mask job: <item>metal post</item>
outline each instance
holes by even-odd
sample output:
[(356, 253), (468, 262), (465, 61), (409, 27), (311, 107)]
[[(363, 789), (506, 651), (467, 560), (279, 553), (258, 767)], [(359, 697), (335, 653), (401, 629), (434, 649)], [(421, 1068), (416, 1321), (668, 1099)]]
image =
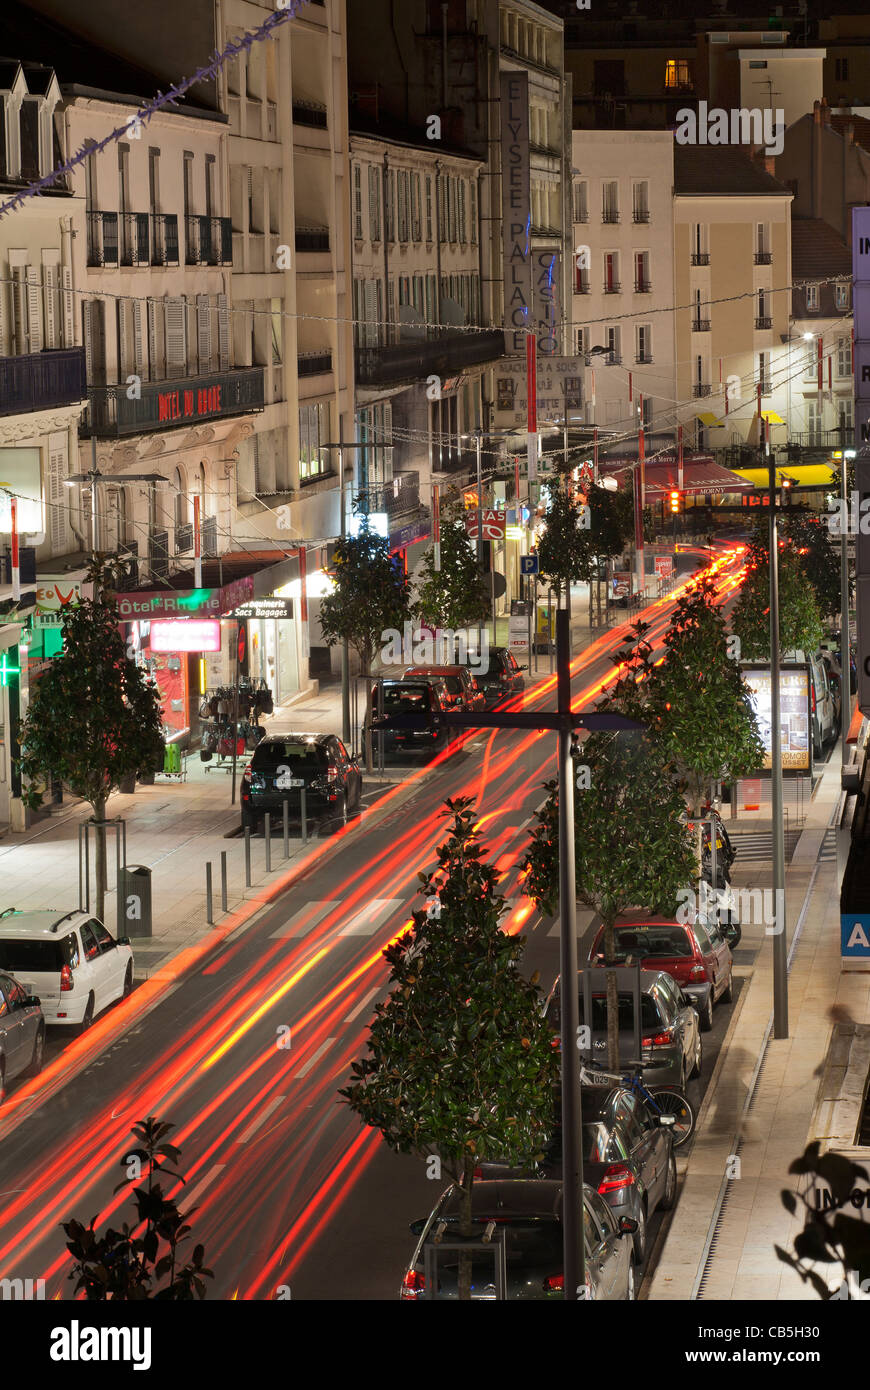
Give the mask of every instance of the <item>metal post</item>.
[(717, 844), (717, 830), (715, 817), (711, 814), (709, 821), (711, 836), (711, 867), (712, 885), (714, 893), (718, 887), (717, 879), (718, 875)]
[(271, 818), (270, 813), (264, 813), (265, 858), (266, 871), (271, 873)]
[[(475, 440), (476, 448), (476, 476), (477, 498), (477, 531), (476, 550), (478, 575), (482, 575), (482, 478), (481, 455), (481, 433), (478, 427)], [(482, 637), (483, 629), (480, 619), (478, 625), (478, 661), (483, 649)]]
[(251, 831), (249, 826), (245, 826), (244, 831), (245, 872), (245, 878), (246, 888), (250, 888), (252, 883), (251, 876)]
[(212, 877), (212, 866), (211, 862), (206, 862), (206, 920), (208, 925), (213, 925)]
[(533, 597), (532, 601), (533, 619), (533, 630), (534, 638), (533, 642), (534, 664), (534, 672), (536, 675), (538, 670), (537, 635), (537, 601), (538, 577), (536, 573), (533, 580)]
[(231, 805), (235, 805), (236, 795), (237, 763), (237, 753), (239, 718), (239, 685), (240, 663), (240, 634), (244, 619), (239, 619), (237, 623), (236, 638), (236, 654), (233, 704), (232, 763)]
[[(550, 668), (551, 675), (554, 670), (554, 653), (553, 630), (553, 591), (551, 587), (548, 591), (548, 641)], [(558, 630), (558, 615), (561, 610), (557, 610), (556, 620)]]
[(227, 871), (227, 853), (225, 850), (220, 852), (221, 866), (221, 901), (222, 911), (225, 915), (228, 910), (228, 894)]
[[(344, 639), (341, 644), (341, 697), (342, 719), (342, 741), (347, 745), (350, 741), (351, 724), (350, 719), (349, 658), (349, 643)], [(342, 541), (346, 536), (346, 511), (343, 438), (343, 422), (339, 414), (338, 460), (339, 468), (340, 534)]]
[(303, 786), (300, 790), (301, 814), (301, 833), (303, 845), (307, 844), (308, 837), (307, 828), (307, 789)]
[(85, 824), (84, 845), (85, 885), (85, 911), (90, 912), (90, 857), (89, 834), (89, 827), (87, 823)]
[(284, 856), (285, 860), (289, 858), (289, 804), (286, 795), (283, 800), (283, 824)]
[[(559, 844), (562, 1110), (563, 1148), (563, 1231), (564, 1297), (568, 1302), (584, 1297), (585, 1270), (583, 1204), (583, 1175), (578, 1037), (579, 1013), (574, 806), (574, 770), (571, 752), (571, 731), (567, 719), (558, 732), (559, 794)], [(567, 610), (559, 610), (556, 618), (558, 712), (570, 717), (570, 668), (569, 623)]]
[(848, 734), (851, 721), (851, 663), (849, 617), (849, 585), (847, 509), (847, 474), (848, 464), (844, 454), (841, 464), (840, 508), (841, 518), (841, 630), (840, 656), (841, 676), (841, 764), (844, 768), (847, 762)]
[(776, 925), (773, 943), (774, 1007), (774, 1038), (779, 1039), (788, 1038), (788, 995), (785, 884), (780, 690), (780, 644), (778, 602), (778, 528), (777, 523), (775, 462), (770, 452), (767, 422), (761, 422), (765, 433), (765, 451), (769, 472), (769, 586), (771, 677), (771, 768), (772, 804), (773, 882)]

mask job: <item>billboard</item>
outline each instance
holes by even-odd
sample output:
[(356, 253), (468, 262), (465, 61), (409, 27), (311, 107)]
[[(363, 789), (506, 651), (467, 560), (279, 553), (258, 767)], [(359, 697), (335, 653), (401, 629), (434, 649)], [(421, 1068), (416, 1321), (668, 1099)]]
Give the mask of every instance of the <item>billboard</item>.
[[(584, 359), (578, 356), (539, 355), (537, 361), (537, 423), (542, 426), (549, 421), (562, 422), (567, 409), (569, 419), (579, 423), (582, 418)], [(521, 433), (527, 426), (528, 387), (526, 360), (505, 358), (498, 361), (494, 368), (495, 382), (494, 427), (500, 429), (514, 429)]]
[(11, 504), (10, 493), (18, 499), (17, 516), (18, 535), (37, 534), (44, 531), (40, 458), (40, 448), (0, 448), (0, 533), (11, 534)]
[(219, 620), (185, 619), (178, 619), (170, 621), (152, 621), (150, 631), (150, 645), (152, 652), (166, 653), (171, 652), (215, 652), (221, 650), (221, 629)]
[(553, 355), (558, 354), (561, 326), (561, 298), (560, 293), (561, 255), (557, 249), (533, 252), (534, 306), (534, 328), (538, 354)]
[(505, 71), (500, 74), (500, 94), (504, 297), (506, 331), (506, 350), (508, 354), (524, 353), (526, 332), (532, 327), (533, 304), (531, 239), (531, 210), (529, 144), (529, 83), (527, 71)]
[[(784, 774), (805, 775), (810, 773), (812, 743), (810, 678), (807, 665), (783, 662), (780, 672), (781, 765)], [(765, 751), (762, 769), (769, 772), (772, 768), (771, 727), (772, 706), (771, 701), (771, 672), (769, 664), (741, 664), (742, 675), (749, 689), (758, 732)]]

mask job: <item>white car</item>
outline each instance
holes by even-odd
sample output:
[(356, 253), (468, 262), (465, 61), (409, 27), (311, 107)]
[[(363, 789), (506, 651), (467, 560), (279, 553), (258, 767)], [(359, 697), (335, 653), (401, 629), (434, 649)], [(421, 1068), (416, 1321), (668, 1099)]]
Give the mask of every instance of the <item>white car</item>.
[(85, 1031), (95, 1017), (113, 1002), (130, 994), (133, 986), (133, 957), (128, 938), (115, 939), (97, 919), (79, 910), (61, 914), (54, 910), (19, 911), (11, 907), (0, 914), (0, 969), (12, 972), (27, 994), (39, 997), (46, 1024), (78, 1027)]

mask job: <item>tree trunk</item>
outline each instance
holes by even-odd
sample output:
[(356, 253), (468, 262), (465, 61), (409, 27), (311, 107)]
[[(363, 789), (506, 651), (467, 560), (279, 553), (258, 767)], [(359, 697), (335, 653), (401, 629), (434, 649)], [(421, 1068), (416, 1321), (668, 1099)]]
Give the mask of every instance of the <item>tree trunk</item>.
[(106, 812), (106, 797), (99, 797), (92, 804), (95, 824), (95, 871), (96, 889), (95, 896), (96, 910), (95, 914), (99, 921), (104, 922), (105, 895), (107, 884), (106, 827), (104, 823)]
[[(613, 1071), (620, 1071), (619, 1050), (619, 1023), (617, 978), (614, 970), (608, 969), (606, 976), (606, 1000), (608, 1068)], [(604, 939), (605, 965), (609, 966), (614, 964), (615, 943), (613, 921), (605, 922)]]
[[(473, 1236), (472, 1211), (472, 1194), (475, 1157), (467, 1152), (463, 1161), (462, 1192), (459, 1211), (460, 1221), (460, 1235), (463, 1240), (469, 1240)], [(459, 1259), (458, 1282), (458, 1296), (460, 1301), (471, 1301), (472, 1257), (468, 1252), (462, 1252)]]
[[(371, 776), (374, 770), (373, 765), (372, 740), (371, 718), (365, 720), (364, 745), (366, 772)], [(372, 680), (367, 668), (365, 673), (366, 691), (366, 712), (370, 711), (373, 718), (375, 712), (372, 700)]]

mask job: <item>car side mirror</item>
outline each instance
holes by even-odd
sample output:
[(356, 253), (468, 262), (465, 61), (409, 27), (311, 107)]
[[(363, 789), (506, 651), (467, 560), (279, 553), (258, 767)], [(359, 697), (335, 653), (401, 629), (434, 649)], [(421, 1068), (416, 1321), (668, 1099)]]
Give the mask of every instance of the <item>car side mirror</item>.
[(116, 944), (121, 945), (131, 945), (131, 938), (127, 935), (117, 938)]
[(638, 1229), (639, 1224), (636, 1219), (628, 1217), (622, 1217), (619, 1222), (619, 1234), (621, 1238), (628, 1235), (634, 1235)]
[(732, 950), (738, 945), (742, 937), (742, 931), (739, 923), (723, 924), (724, 928), (725, 939)]
[(41, 1002), (39, 996), (29, 995), (20, 1002), (20, 1008), (39, 1007)]

